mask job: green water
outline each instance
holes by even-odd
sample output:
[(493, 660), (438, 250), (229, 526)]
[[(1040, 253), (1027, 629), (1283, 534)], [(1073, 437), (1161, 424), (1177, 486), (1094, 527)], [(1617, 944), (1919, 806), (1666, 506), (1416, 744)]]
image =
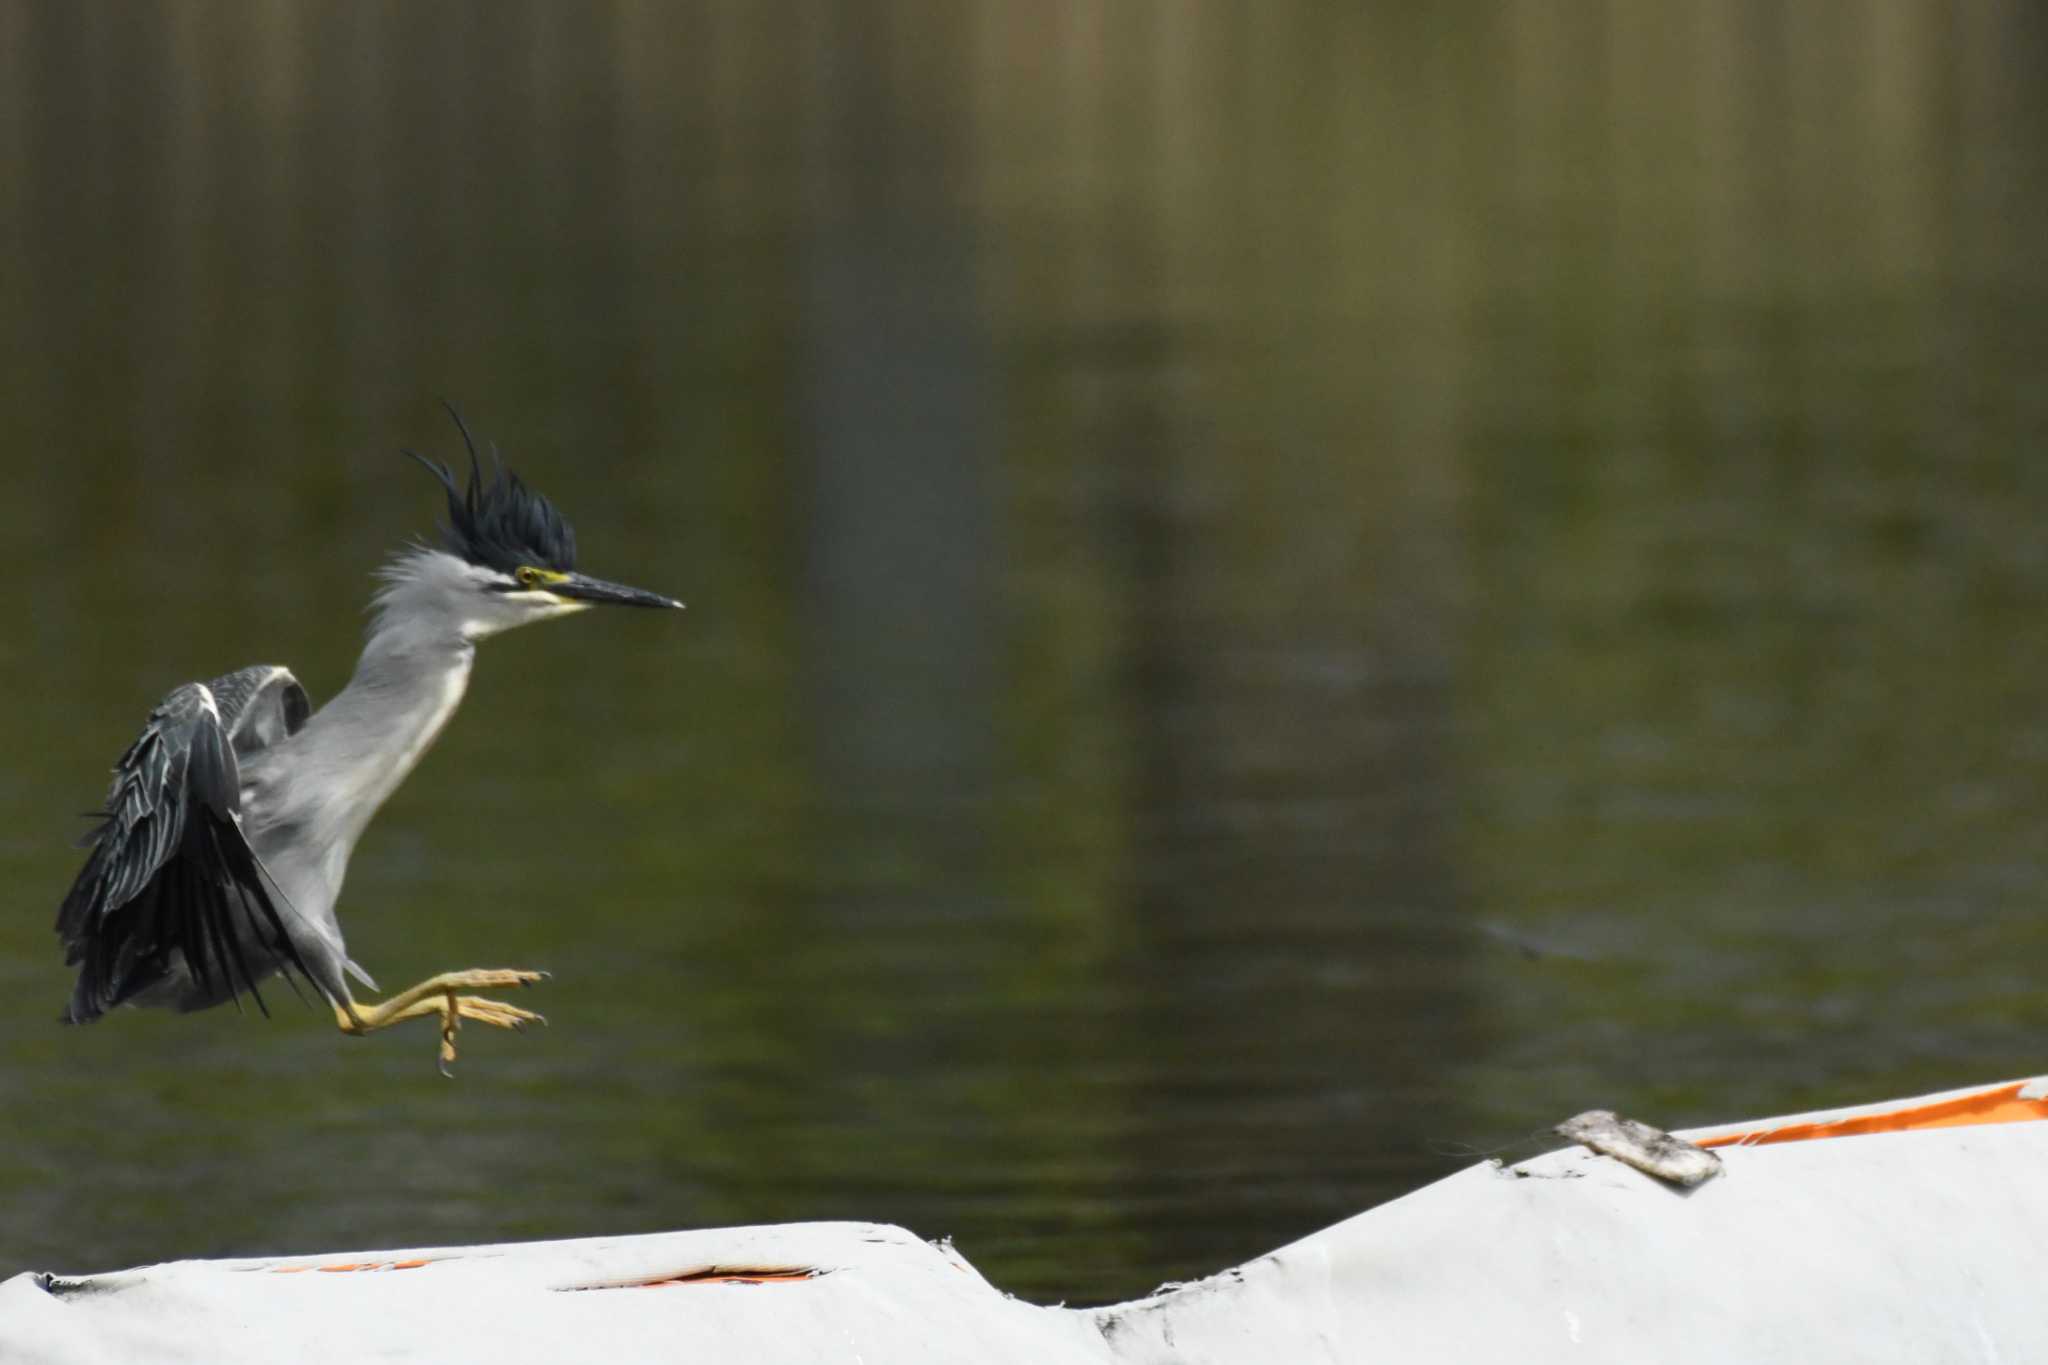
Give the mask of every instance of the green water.
[[(1597, 1105), (1681, 1125), (2040, 1071), (2048, 750), (2048, 280), (2040, 20), (2025, 6), (1127, 4), (69, 5), (7, 2), (0, 9), (0, 532), (9, 568), (0, 751), (0, 1269), (91, 1270), (150, 1260), (856, 1217), (948, 1235), (1001, 1286), (1042, 1299), (1108, 1300), (1251, 1257)], [(458, 965), (545, 966), (545, 1033), (466, 1037), (457, 1080), (438, 1078), (425, 1031), (351, 1042), (285, 995), (276, 1016), (125, 1014), (76, 1031), (52, 1023), (69, 985), (49, 926), (106, 768), (170, 686), (255, 661), (288, 662), (320, 700), (346, 680), (379, 558), (432, 523), (432, 487), (394, 448), (452, 453), (446, 394), (577, 521), (587, 570), (684, 597), (685, 616), (593, 615), (488, 642), (463, 711), (360, 848), (340, 911), (352, 952), (389, 987)]]

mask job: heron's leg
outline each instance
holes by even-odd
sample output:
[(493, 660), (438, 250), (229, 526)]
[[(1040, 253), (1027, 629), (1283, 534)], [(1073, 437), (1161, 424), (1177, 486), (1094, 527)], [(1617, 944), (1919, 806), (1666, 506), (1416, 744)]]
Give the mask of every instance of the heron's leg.
[(381, 1001), (362, 1005), (352, 1000), (335, 1005), (338, 1026), (346, 1033), (359, 1036), (416, 1017), (438, 1015), (442, 1020), (441, 1065), (444, 1073), (455, 1058), (454, 1038), (463, 1018), (499, 1027), (521, 1029), (529, 1022), (546, 1022), (541, 1014), (477, 996), (457, 994), (462, 989), (527, 986), (546, 978), (544, 973), (519, 970), (481, 969), (440, 974)]

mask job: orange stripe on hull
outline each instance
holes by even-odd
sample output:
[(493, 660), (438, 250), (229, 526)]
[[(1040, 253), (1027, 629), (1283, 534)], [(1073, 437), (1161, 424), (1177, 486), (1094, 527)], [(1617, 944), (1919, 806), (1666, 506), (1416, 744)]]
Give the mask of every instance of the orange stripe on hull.
[(1747, 1146), (1876, 1133), (2018, 1122), (2048, 1119), (2048, 1099), (2020, 1097), (2033, 1082), (2016, 1082), (1978, 1092), (1881, 1112), (1862, 1114), (1834, 1120), (1789, 1124), (1697, 1139), (1701, 1147)]

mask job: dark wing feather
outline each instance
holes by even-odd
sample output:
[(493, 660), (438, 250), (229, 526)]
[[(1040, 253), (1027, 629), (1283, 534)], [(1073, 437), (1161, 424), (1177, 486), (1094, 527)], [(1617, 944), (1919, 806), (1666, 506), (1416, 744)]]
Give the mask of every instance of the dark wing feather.
[[(237, 998), (246, 989), (266, 1013), (244, 945), (261, 944), (270, 959), (306, 970), (280, 916), (270, 884), (240, 827), (240, 780), (233, 735), (208, 687), (191, 683), (171, 693), (152, 713), (142, 734), (119, 761), (87, 862), (61, 907), (56, 928), (80, 973), (67, 1016), (73, 1023), (89, 1020), (169, 977), (180, 957), (204, 996)], [(238, 714), (248, 716), (247, 704), (261, 689), (251, 687)]]

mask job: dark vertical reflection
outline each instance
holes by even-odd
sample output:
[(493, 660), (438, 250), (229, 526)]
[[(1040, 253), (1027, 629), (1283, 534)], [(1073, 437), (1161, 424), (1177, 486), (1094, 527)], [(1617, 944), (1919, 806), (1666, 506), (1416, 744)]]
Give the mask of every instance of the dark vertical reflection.
[[(996, 1151), (1036, 1086), (1020, 1074), (1011, 1097), (985, 1095), (977, 1071), (1021, 1062), (1021, 1043), (1006, 1041), (993, 1013), (1003, 953), (1014, 940), (1011, 909), (989, 883), (988, 821), (997, 789), (995, 659), (999, 627), (995, 482), (983, 322), (977, 314), (970, 125), (964, 116), (971, 13), (958, 6), (897, 2), (863, 8), (809, 7), (803, 29), (802, 151), (792, 267), (798, 274), (794, 402), (801, 573), (798, 663), (814, 769), (804, 930), (814, 945), (782, 968), (797, 995), (793, 1026), (824, 1073), (807, 1083), (796, 1147), (859, 1127), (935, 1172), (932, 1191), (981, 1192), (987, 1173), (958, 1162), (964, 1144)], [(818, 1174), (818, 1206), (857, 1213), (878, 1197), (873, 1180), (835, 1181), (806, 1149), (793, 1162)]]
[(985, 355), (971, 301), (975, 284), (966, 123), (961, 116), (965, 12), (949, 7), (890, 6), (820, 15), (808, 35), (816, 82), (807, 95), (805, 189), (798, 265), (802, 272), (801, 434), (808, 459), (805, 538), (814, 728), (830, 805), (856, 819), (881, 817), (883, 826), (850, 832), (854, 842), (966, 832), (962, 801), (985, 794), (990, 784), (993, 520)]
[[(1380, 284), (1353, 298), (1336, 281), (1336, 248), (1307, 209), (1350, 174), (1380, 173), (1440, 207), (1450, 196), (1431, 168), (1437, 115), (1400, 74), (1428, 67), (1431, 39), (1312, 13), (1206, 36), (1168, 87), (1159, 32), (1142, 11), (1117, 9), (1100, 32), (1102, 79), (1089, 130), (1124, 178), (1081, 229), (1098, 240), (1115, 295), (1075, 298), (1075, 362), (1090, 368), (1096, 442), (1115, 466), (1095, 530), (1124, 597), (1122, 698), (1132, 754), (1132, 938), (1120, 967), (1137, 992), (1137, 1117), (1128, 1139), (1148, 1206), (1205, 1210), (1154, 1229), (1154, 1256), (1178, 1274), (1247, 1255), (1331, 1221), (1394, 1168), (1412, 1171), (1434, 1160), (1428, 1139), (1459, 1124), (1453, 1076), (1476, 1044), (1463, 958), (1476, 947), (1454, 866), (1449, 573), (1456, 557), (1431, 458), (1447, 455), (1449, 390), (1433, 365), (1388, 356), (1402, 380), (1388, 384), (1323, 359), (1358, 336), (1433, 348), (1442, 338), (1415, 335), (1416, 297)], [(1172, 273), (1176, 224), (1164, 196), (1167, 120), (1208, 101), (1229, 129), (1186, 212), (1223, 243), (1212, 268), (1231, 297), (1260, 300), (1246, 335), (1194, 330), (1176, 315), (1189, 283)], [(1441, 246), (1393, 212), (1368, 214), (1367, 227), (1430, 272)], [(1399, 119), (1417, 153), (1389, 161), (1346, 144), (1350, 124)], [(1302, 75), (1357, 62), (1376, 79), (1330, 85)], [(1272, 150), (1302, 142), (1318, 155), (1289, 161)], [(1383, 105), (1356, 92), (1392, 88)]]

